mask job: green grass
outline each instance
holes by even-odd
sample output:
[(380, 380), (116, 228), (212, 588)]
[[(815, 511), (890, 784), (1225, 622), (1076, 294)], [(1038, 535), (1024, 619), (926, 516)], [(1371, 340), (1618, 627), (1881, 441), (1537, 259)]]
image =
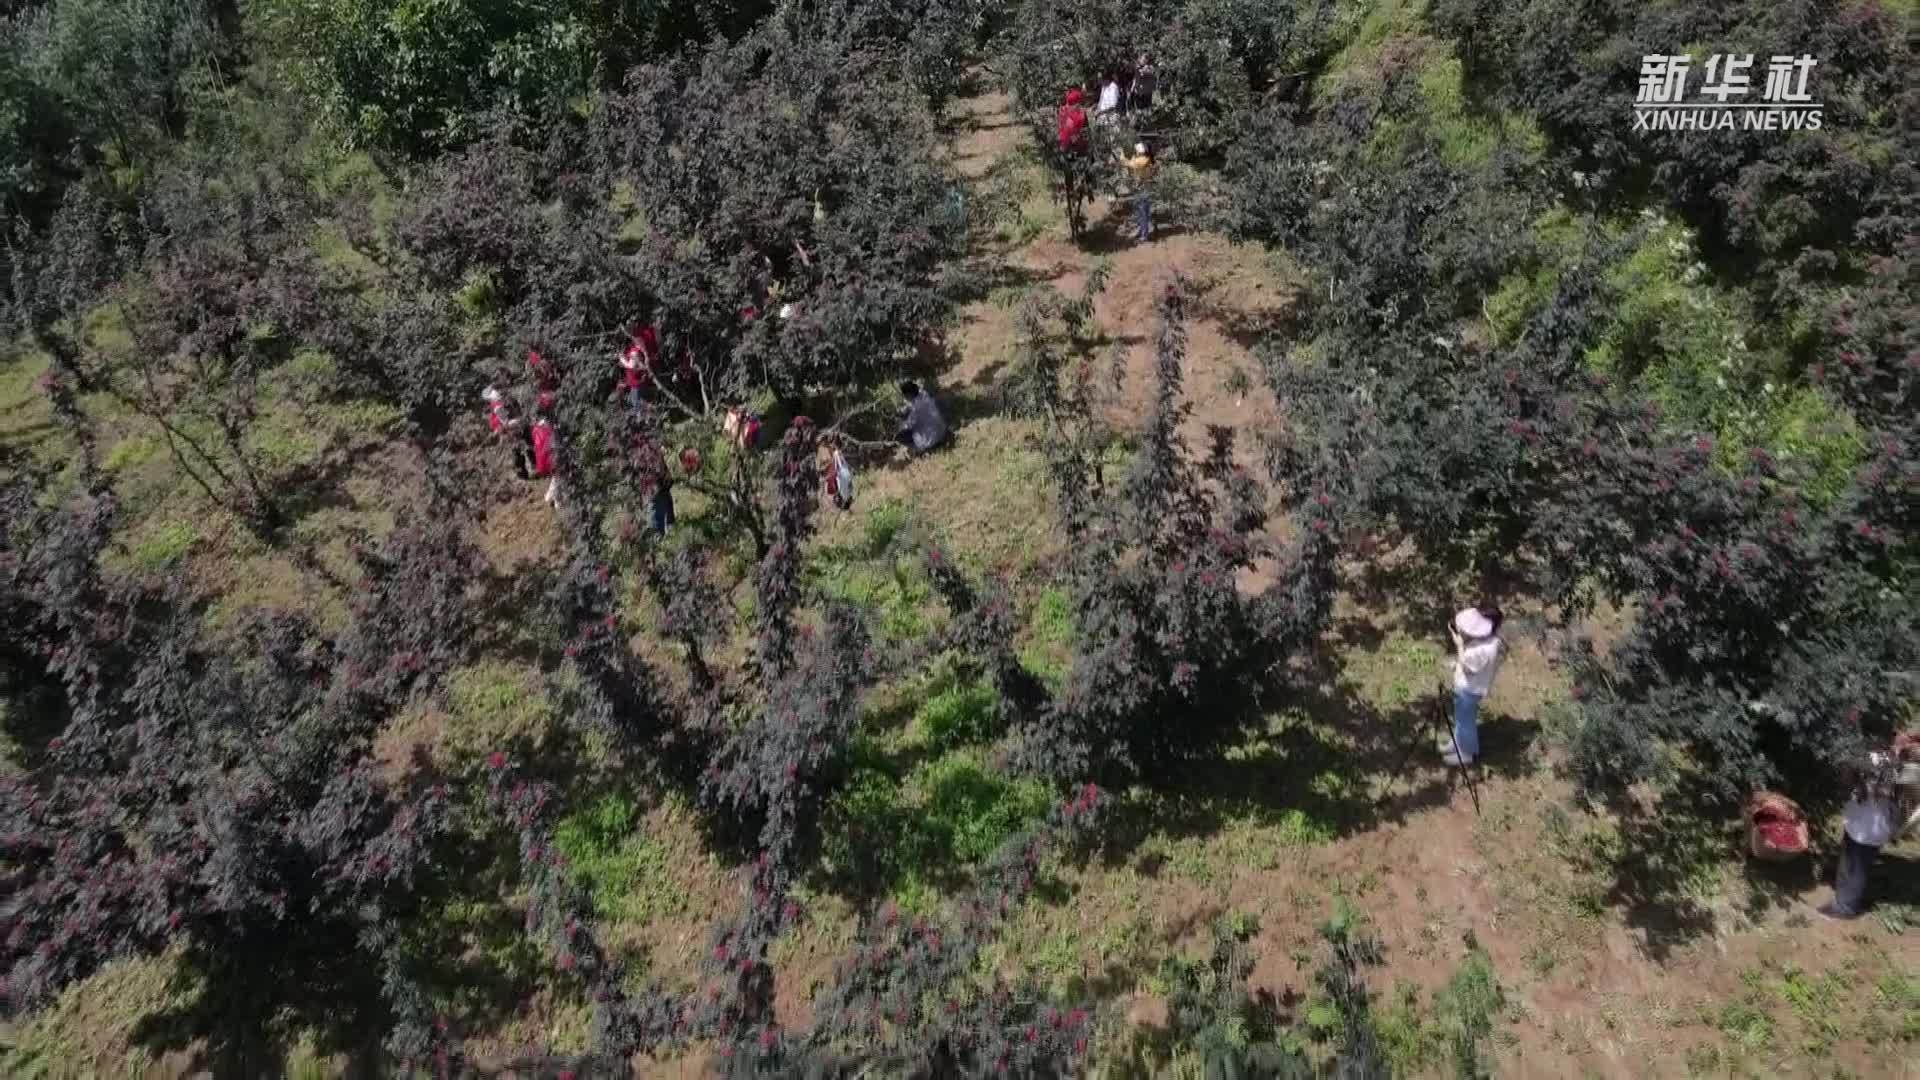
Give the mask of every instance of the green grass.
[(1840, 1031), (1837, 1022), (1842, 1006), (1841, 1000), (1847, 989), (1846, 979), (1833, 971), (1813, 977), (1793, 965), (1784, 970), (1776, 986), (1777, 993), (1791, 1008), (1803, 1025), (1824, 1041), (1839, 1037)]
[(1505, 995), (1495, 976), (1488, 954), (1474, 946), (1448, 983), (1435, 994), (1434, 1013), (1446, 1051), (1458, 1076), (1491, 1076), (1491, 1065), (1487, 1053), (1487, 1045), (1493, 1033), (1494, 1023), (1506, 1006)]
[(454, 762), (469, 764), (496, 750), (507, 749), (519, 744), (541, 745), (554, 719), (554, 710), (537, 672), (528, 667), (500, 661), (486, 661), (453, 670), (448, 677), (446, 696), (448, 721), (437, 745)]
[(1044, 785), (1031, 781), (1011, 781), (986, 771), (972, 755), (954, 752), (938, 759), (911, 779), (925, 797), (924, 810), (929, 829), (945, 836), (956, 859), (970, 863), (986, 858), (1015, 833), (1045, 817), (1053, 798)]
[(923, 639), (934, 629), (933, 612), (939, 604), (919, 568), (905, 557), (877, 563), (846, 563), (821, 567), (817, 572), (817, 582), (825, 596), (859, 607), (873, 616), (875, 629), (883, 640), (901, 642)]
[(152, 433), (141, 433), (124, 436), (104, 455), (101, 462), (103, 469), (113, 473), (125, 473), (137, 470), (158, 458), (166, 452), (165, 442), (162, 436)]
[(941, 749), (987, 741), (996, 735), (995, 724), (998, 695), (991, 687), (977, 682), (967, 681), (949, 685), (926, 699), (915, 712), (913, 722), (915, 729), (930, 746)]
[(69, 986), (55, 1001), (0, 1037), (0, 1075), (21, 1080), (33, 1080), (89, 1076), (145, 1076), (158, 1065), (151, 1051), (140, 1045), (139, 1028), (149, 1017), (189, 1005), (196, 989), (181, 982), (179, 967), (170, 956), (112, 960), (93, 976)]
[(932, 633), (938, 613), (945, 610), (935, 596), (916, 557), (904, 551), (894, 551), (895, 542), (909, 526), (912, 514), (905, 503), (883, 500), (866, 513), (856, 542), (821, 546), (811, 554), (806, 573), (826, 597), (859, 607), (870, 615), (882, 639), (894, 642), (917, 641)]
[(130, 548), (130, 556), (135, 565), (144, 570), (156, 571), (178, 562), (202, 536), (193, 522), (171, 521), (157, 524), (143, 530), (141, 536)]
[(639, 830), (635, 806), (620, 793), (611, 793), (563, 819), (554, 831), (554, 845), (567, 859), (575, 878), (590, 891), (596, 911), (603, 917), (640, 922), (683, 911), (686, 900), (669, 873), (666, 850)]
[(1876, 904), (1874, 910), (1875, 918), (1889, 934), (1900, 935), (1920, 929), (1920, 905), (1889, 901)]
[[(1419, 990), (1414, 983), (1399, 981), (1375, 1009), (1375, 1027), (1382, 1048), (1395, 1076), (1412, 1074), (1429, 1065), (1435, 1056), (1434, 1046), (1435, 1040), (1422, 1013)], [(1318, 1012), (1309, 1011), (1309, 1023), (1317, 1031), (1329, 1031), (1338, 1025), (1339, 1012), (1329, 1003), (1320, 1002)]]
[(357, 401), (322, 406), (278, 407), (268, 412), (247, 430), (243, 445), (255, 467), (270, 474), (284, 474), (292, 470), (317, 464), (328, 452), (382, 438), (396, 428), (401, 416), (399, 408), (379, 402)]
[(1329, 843), (1337, 836), (1335, 827), (1332, 823), (1316, 819), (1303, 810), (1296, 808), (1289, 808), (1280, 812), (1273, 829), (1279, 844), (1290, 849)]
[(1562, 206), (1555, 206), (1534, 219), (1530, 227), (1533, 243), (1538, 255), (1538, 263), (1510, 271), (1485, 300), (1484, 309), (1495, 343), (1510, 344), (1518, 338), (1527, 321), (1550, 301), (1563, 269), (1586, 254), (1589, 238), (1596, 230), (1604, 236), (1618, 231)]
[(54, 464), (71, 453), (63, 431), (56, 427), (46, 397), (39, 388), (39, 380), (48, 371), (49, 361), (45, 355), (24, 350), (10, 351), (4, 343), (0, 345), (0, 395), (0, 416), (5, 418), (4, 426), (0, 426), (0, 448), (25, 448), (36, 464)]
[(1771, 1043), (1774, 1035), (1774, 1022), (1770, 1016), (1753, 1005), (1743, 1001), (1726, 1002), (1709, 1021), (1743, 1053), (1763, 1052)]
[(456, 304), (471, 320), (480, 321), (488, 319), (497, 313), (499, 302), (499, 292), (495, 270), (487, 267), (477, 266), (470, 270), (454, 297)]
[(902, 778), (889, 772), (883, 758), (870, 751), (829, 805), (823, 835), (827, 837), (825, 856), (831, 871), (860, 880), (881, 891), (909, 892), (944, 881), (994, 852), (1012, 836), (1043, 819), (1054, 801), (1048, 788), (1036, 782), (1010, 779), (987, 769), (974, 751), (952, 751), (920, 765)]
[(863, 526), (862, 536), (866, 554), (872, 557), (886, 552), (910, 521), (910, 510), (905, 504), (894, 500), (886, 500), (877, 504), (867, 513)]
[(1722, 450), (1722, 459), (1738, 454), (1743, 446), (1762, 446), (1782, 462), (1801, 465), (1805, 479), (1800, 488), (1812, 505), (1825, 507), (1846, 489), (1851, 473), (1866, 454), (1865, 442), (1854, 421), (1819, 391), (1809, 387), (1788, 389), (1770, 384), (1763, 388), (1759, 408), (1752, 414), (1745, 427), (1722, 432), (1727, 438)]
[(1447, 1072), (1460, 1077), (1483, 1077), (1493, 1075), (1487, 1048), (1507, 1002), (1485, 951), (1473, 946), (1447, 983), (1435, 992), (1430, 1009), (1422, 1009), (1418, 987), (1402, 980), (1375, 1011), (1375, 1027), (1395, 1076), (1435, 1073), (1444, 1061)]
[(1875, 985), (1870, 1006), (1863, 1024), (1863, 1034), (1870, 1043), (1899, 1042), (1909, 1044), (1920, 1043), (1920, 971), (1895, 969), (1884, 974)]
[(1377, 653), (1368, 659), (1360, 675), (1369, 697), (1380, 709), (1388, 711), (1397, 709), (1433, 692), (1441, 673), (1444, 650), (1434, 642), (1395, 631), (1383, 642)]
[(1456, 166), (1475, 167), (1486, 164), (1496, 149), (1504, 145), (1518, 148), (1531, 161), (1543, 160), (1547, 147), (1544, 134), (1531, 118), (1515, 114), (1480, 116), (1469, 111), (1463, 88), (1463, 66), (1448, 48), (1443, 54), (1437, 49), (1419, 73), (1418, 84), (1429, 115), (1424, 120), (1436, 138), (1443, 159)]
[[(1850, 465), (1843, 433), (1826, 431), (1819, 398), (1791, 390), (1786, 361), (1764, 342), (1749, 341), (1748, 332), (1760, 323), (1745, 294), (1716, 286), (1699, 256), (1693, 230), (1662, 216), (1648, 215), (1642, 243), (1608, 275), (1619, 299), (1612, 322), (1587, 360), (1598, 370), (1637, 385), (1660, 405), (1665, 421), (1681, 429), (1714, 432), (1720, 444), (1719, 459), (1724, 468), (1740, 467), (1749, 447), (1763, 446), (1801, 457), (1818, 470)], [(1828, 487), (1840, 482), (1829, 474), (1821, 484)]]
[(1331, 89), (1373, 67), (1382, 45), (1393, 36), (1417, 33), (1421, 29), (1426, 6), (1425, 0), (1343, 0), (1336, 6), (1333, 40), (1345, 42), (1344, 46), (1327, 64), (1317, 79), (1315, 98), (1325, 98)]
[(1039, 592), (1029, 614), (1024, 643), (1018, 651), (1023, 665), (1038, 675), (1053, 689), (1057, 690), (1065, 679), (1074, 637), (1073, 617), (1070, 597), (1063, 588), (1051, 586)]

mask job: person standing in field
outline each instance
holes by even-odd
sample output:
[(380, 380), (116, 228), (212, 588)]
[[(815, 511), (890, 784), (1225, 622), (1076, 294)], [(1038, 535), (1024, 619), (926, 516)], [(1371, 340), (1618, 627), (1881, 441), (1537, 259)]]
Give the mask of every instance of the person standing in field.
[(1504, 655), (1505, 644), (1498, 634), (1503, 617), (1496, 605), (1484, 603), (1459, 611), (1448, 628), (1455, 652), (1453, 675), (1454, 699), (1454, 721), (1451, 744), (1442, 748), (1446, 764), (1464, 767), (1473, 763), (1480, 753), (1478, 714), (1484, 698), (1490, 690)]
[(533, 459), (533, 474), (535, 478), (549, 478), (550, 482), (544, 499), (551, 506), (558, 506), (557, 445), (556, 434), (548, 416), (543, 411), (536, 418), (531, 431)]
[(663, 450), (663, 458), (650, 501), (650, 524), (656, 535), (663, 536), (675, 520), (672, 471), (665, 460)]
[(1125, 161), (1134, 189), (1134, 202), (1136, 231), (1135, 242), (1144, 243), (1150, 239), (1153, 231), (1149, 187), (1154, 168), (1154, 161), (1148, 144), (1143, 141), (1135, 144), (1133, 156)]
[(1131, 113), (1144, 113), (1150, 110), (1156, 86), (1157, 79), (1148, 56), (1143, 53), (1136, 62), (1134, 73), (1128, 91), (1127, 109)]
[(554, 364), (536, 349), (528, 348), (526, 356), (526, 363), (535, 388), (535, 413), (548, 413), (556, 406), (560, 375)]
[(1117, 122), (1121, 98), (1118, 76), (1110, 72), (1103, 80), (1096, 108), (1096, 120), (1109, 125)]
[(853, 497), (854, 481), (853, 473), (844, 456), (842, 438), (837, 434), (830, 434), (821, 440), (816, 460), (816, 466), (822, 477), (823, 491), (836, 508), (843, 511), (850, 509)]
[(1850, 921), (1864, 914), (1870, 906), (1869, 887), (1871, 870), (1882, 848), (1912, 828), (1920, 816), (1906, 817), (1902, 805), (1908, 790), (1900, 784), (1906, 758), (1915, 756), (1909, 747), (1897, 743), (1892, 755), (1873, 753), (1843, 812), (1843, 844), (1836, 873), (1832, 900), (1816, 912), (1829, 920)]

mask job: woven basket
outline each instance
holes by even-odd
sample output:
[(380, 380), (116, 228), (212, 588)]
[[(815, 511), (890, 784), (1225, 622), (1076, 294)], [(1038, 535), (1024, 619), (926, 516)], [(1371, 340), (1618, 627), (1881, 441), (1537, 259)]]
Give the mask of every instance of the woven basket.
[(1809, 831), (1804, 814), (1792, 800), (1775, 792), (1758, 792), (1749, 800), (1746, 812), (1749, 850), (1755, 858), (1776, 862), (1789, 861), (1806, 854), (1809, 844)]

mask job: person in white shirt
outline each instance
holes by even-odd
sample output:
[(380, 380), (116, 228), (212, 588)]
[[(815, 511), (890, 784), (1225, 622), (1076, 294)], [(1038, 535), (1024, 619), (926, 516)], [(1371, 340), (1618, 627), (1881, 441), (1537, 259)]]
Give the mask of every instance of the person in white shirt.
[(1470, 765), (1480, 753), (1477, 717), (1481, 702), (1490, 690), (1504, 654), (1504, 642), (1497, 636), (1503, 617), (1496, 605), (1482, 604), (1459, 611), (1448, 628), (1456, 653), (1453, 672), (1454, 700), (1454, 723), (1451, 746), (1443, 748), (1447, 764), (1460, 766)]
[(1869, 769), (1843, 810), (1844, 838), (1831, 901), (1817, 909), (1818, 914), (1831, 920), (1849, 921), (1863, 915), (1870, 905), (1867, 896), (1870, 872), (1881, 848), (1907, 831), (1920, 817), (1903, 820), (1901, 803), (1906, 790), (1898, 784), (1904, 754), (1898, 751), (1891, 757), (1877, 753), (1870, 754)]
[(1110, 73), (1106, 77), (1102, 85), (1096, 108), (1096, 120), (1108, 123), (1112, 123), (1116, 121), (1120, 103), (1120, 88), (1117, 76)]

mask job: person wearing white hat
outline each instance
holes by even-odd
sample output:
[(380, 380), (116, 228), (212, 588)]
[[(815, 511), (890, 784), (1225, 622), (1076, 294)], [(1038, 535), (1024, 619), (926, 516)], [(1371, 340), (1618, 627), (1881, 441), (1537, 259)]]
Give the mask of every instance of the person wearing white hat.
[(489, 428), (496, 438), (507, 440), (512, 448), (514, 465), (521, 479), (530, 478), (532, 465), (531, 445), (528, 440), (526, 431), (511, 399), (499, 391), (494, 384), (483, 389), (482, 398), (487, 403)]
[(1477, 719), (1480, 704), (1490, 690), (1504, 653), (1504, 642), (1498, 636), (1503, 614), (1493, 604), (1480, 604), (1458, 612), (1449, 627), (1456, 654), (1454, 666), (1454, 724), (1451, 745), (1444, 748), (1447, 764), (1463, 766), (1472, 764), (1480, 752)]

